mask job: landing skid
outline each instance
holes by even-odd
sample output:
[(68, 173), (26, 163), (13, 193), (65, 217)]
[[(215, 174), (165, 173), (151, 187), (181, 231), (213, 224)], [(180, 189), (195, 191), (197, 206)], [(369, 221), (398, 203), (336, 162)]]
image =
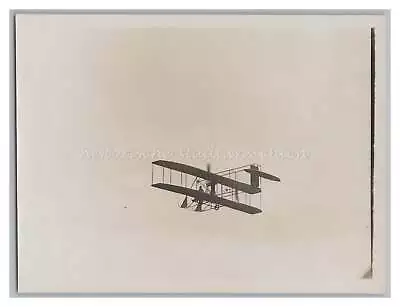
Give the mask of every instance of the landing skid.
[(181, 205), (180, 204), (180, 208), (187, 209), (197, 212), (203, 212), (211, 210), (218, 210), (222, 207), (221, 205), (207, 202), (203, 202), (201, 203), (197, 200), (193, 198), (190, 204), (188, 204), (186, 197), (185, 199)]

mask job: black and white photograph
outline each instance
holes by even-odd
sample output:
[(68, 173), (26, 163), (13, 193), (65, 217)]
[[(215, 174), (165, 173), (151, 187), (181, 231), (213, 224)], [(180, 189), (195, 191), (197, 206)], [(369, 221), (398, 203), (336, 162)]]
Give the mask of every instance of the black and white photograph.
[(382, 10), (375, 14), (334, 14), (202, 13), (184, 12), (160, 14), (146, 13), (16, 13), (14, 17), (15, 69), (15, 270), (17, 295), (81, 294), (188, 295), (387, 295), (389, 287), (389, 172), (388, 13)]

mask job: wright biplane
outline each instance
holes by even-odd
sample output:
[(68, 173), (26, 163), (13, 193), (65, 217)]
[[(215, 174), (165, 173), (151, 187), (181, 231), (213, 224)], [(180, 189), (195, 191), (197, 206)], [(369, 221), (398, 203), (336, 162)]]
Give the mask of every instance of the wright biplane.
[[(261, 166), (256, 164), (251, 164), (236, 168), (230, 169), (216, 173), (210, 172), (210, 164), (207, 165), (207, 171), (185, 164), (164, 160), (152, 161), (152, 186), (164, 190), (180, 194), (185, 195), (184, 199), (179, 205), (180, 208), (190, 209), (197, 212), (202, 212), (210, 210), (218, 210), (222, 207), (226, 207), (250, 214), (254, 214), (261, 213), (261, 191), (260, 178), (280, 182), (279, 178), (261, 171)], [(255, 195), (259, 195), (259, 206), (254, 204)], [(250, 180), (250, 184), (243, 182)]]

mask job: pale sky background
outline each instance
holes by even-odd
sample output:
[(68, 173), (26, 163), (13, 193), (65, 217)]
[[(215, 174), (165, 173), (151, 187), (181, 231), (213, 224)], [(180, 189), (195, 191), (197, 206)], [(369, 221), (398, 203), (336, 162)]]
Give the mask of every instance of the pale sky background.
[[(19, 242), (19, 287), (24, 292), (306, 292), (351, 292), (380, 291), (372, 281), (360, 279), (370, 264), (369, 194), (370, 150), (370, 78), (369, 29), (366, 23), (325, 17), (327, 22), (316, 24), (302, 17), (245, 17), (207, 22), (205, 16), (154, 19), (141, 16), (18, 16), (17, 27), (18, 218)], [(135, 153), (175, 153), (171, 160), (205, 168), (208, 161), (216, 171), (253, 162), (282, 179), (281, 183), (263, 182), (263, 214), (250, 215), (228, 209), (200, 214), (177, 208), (179, 196), (150, 187), (152, 157), (138, 158)], [(265, 152), (264, 157), (225, 159), (184, 158), (179, 153), (183, 150), (204, 153), (214, 148), (222, 154), (229, 152)], [(88, 157), (87, 153), (104, 152), (108, 150), (122, 153), (120, 158)], [(303, 151), (308, 157), (292, 156)], [(283, 157), (272, 155), (272, 151), (283, 153)]]

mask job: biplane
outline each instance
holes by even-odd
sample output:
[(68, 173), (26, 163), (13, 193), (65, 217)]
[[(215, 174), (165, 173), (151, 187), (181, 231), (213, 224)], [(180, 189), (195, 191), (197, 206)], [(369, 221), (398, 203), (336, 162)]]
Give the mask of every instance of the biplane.
[[(179, 204), (179, 208), (190, 209), (196, 212), (204, 212), (210, 210), (218, 210), (223, 207), (227, 207), (236, 210), (250, 214), (262, 213), (261, 204), (261, 188), (260, 179), (265, 179), (276, 182), (280, 182), (280, 178), (262, 171), (260, 165), (256, 164), (251, 164), (226, 170), (216, 173), (212, 173), (210, 169), (210, 164), (207, 165), (207, 170), (176, 162), (163, 160), (152, 161), (152, 187), (184, 195), (186, 197)], [(259, 196), (259, 205), (254, 204), (256, 195)]]

